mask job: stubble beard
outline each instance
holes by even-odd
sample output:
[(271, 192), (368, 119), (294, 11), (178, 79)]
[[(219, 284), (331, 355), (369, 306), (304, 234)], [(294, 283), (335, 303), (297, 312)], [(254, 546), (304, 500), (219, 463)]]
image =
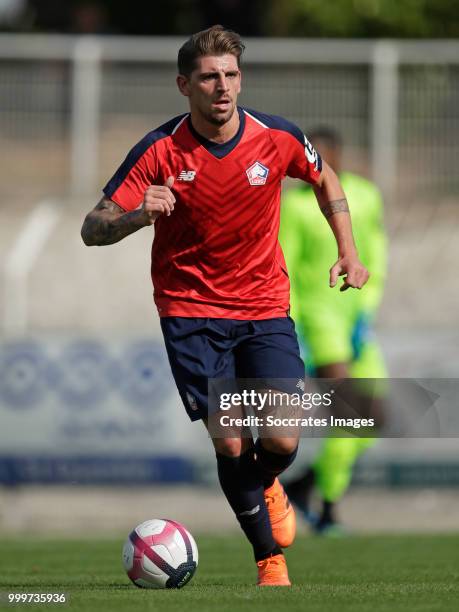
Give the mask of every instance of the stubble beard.
[(211, 112), (206, 113), (202, 113), (206, 121), (213, 125), (217, 126), (221, 126), (229, 122), (233, 116), (237, 104), (233, 103), (230, 109), (224, 114), (220, 113), (216, 115)]

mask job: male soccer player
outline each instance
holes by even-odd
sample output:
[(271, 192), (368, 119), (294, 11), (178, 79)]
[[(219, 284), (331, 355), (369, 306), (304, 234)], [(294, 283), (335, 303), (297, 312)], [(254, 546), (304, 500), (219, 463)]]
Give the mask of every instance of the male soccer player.
[[(208, 403), (208, 380), (214, 378), (299, 379), (305, 375), (293, 323), (289, 316), (289, 281), (278, 239), (281, 181), (286, 174), (313, 184), (320, 204), (336, 236), (339, 258), (330, 271), (330, 283), (335, 285), (339, 275), (345, 275), (343, 289), (363, 287), (369, 275), (357, 257), (345, 195), (334, 172), (320, 158), (299, 129), (286, 120), (236, 106), (241, 87), (240, 58), (244, 47), (238, 34), (215, 26), (191, 36), (179, 50), (177, 83), (180, 93), (188, 98), (190, 112), (174, 118), (145, 136), (132, 150), (104, 189), (104, 196), (84, 222), (81, 234), (86, 245), (104, 245), (114, 243), (145, 226), (156, 225), (151, 258), (154, 294), (171, 368), (180, 394), (190, 419), (208, 421), (208, 417), (219, 408)], [(295, 459), (299, 436), (253, 439), (227, 436), (213, 438), (220, 483), (229, 503), (254, 550), (260, 586), (290, 584), (282, 548), (291, 544), (295, 534), (295, 515), (277, 478)]]
[[(309, 138), (314, 147), (338, 175), (347, 196), (353, 220), (353, 231), (361, 259), (370, 272), (371, 277), (364, 291), (339, 294), (323, 285), (323, 277), (336, 248), (329, 235), (328, 226), (314, 204), (314, 194), (311, 188), (301, 186), (288, 190), (282, 201), (280, 240), (291, 276), (292, 312), (300, 338), (307, 370), (310, 375), (326, 378), (386, 378), (387, 372), (379, 347), (371, 332), (371, 325), (382, 297), (386, 268), (386, 240), (383, 222), (383, 206), (380, 192), (373, 183), (355, 174), (342, 171), (342, 143), (339, 133), (329, 127), (320, 127), (310, 133)], [(341, 499), (350, 483), (353, 467), (359, 455), (374, 443), (374, 438), (346, 436), (343, 432), (336, 431), (324, 441), (311, 468), (286, 487), (287, 492), (317, 533), (327, 535), (338, 535), (342, 530), (336, 518), (336, 503)], [(375, 397), (376, 388), (370, 384), (372, 394), (358, 399), (366, 413), (381, 419), (381, 398)], [(314, 486), (318, 489), (322, 502), (321, 514), (317, 518), (310, 508), (311, 496)]]

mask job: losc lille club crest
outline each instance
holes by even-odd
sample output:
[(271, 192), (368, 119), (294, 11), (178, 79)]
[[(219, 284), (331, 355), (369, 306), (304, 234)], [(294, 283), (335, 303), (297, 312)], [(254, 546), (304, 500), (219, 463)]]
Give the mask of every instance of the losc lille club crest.
[(269, 172), (269, 169), (257, 161), (248, 168), (246, 172), (250, 185), (263, 185), (266, 183)]

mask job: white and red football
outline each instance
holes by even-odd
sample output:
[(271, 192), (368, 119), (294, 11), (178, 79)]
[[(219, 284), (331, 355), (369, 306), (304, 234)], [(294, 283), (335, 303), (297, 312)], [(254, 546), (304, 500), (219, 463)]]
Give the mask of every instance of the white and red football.
[(195, 573), (198, 563), (198, 550), (194, 539), (184, 526), (177, 522), (165, 519), (153, 519), (144, 522), (136, 527), (130, 534), (123, 548), (122, 558), (124, 567), (129, 577), (136, 586), (144, 588), (180, 588), (186, 585)]

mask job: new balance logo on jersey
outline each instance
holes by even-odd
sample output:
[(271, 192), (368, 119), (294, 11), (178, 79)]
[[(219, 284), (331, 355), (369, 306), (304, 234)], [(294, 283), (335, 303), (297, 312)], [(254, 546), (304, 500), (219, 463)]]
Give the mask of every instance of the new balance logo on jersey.
[(250, 185), (263, 185), (266, 183), (269, 172), (269, 169), (257, 161), (248, 168), (246, 172)]
[(182, 170), (177, 178), (178, 181), (183, 181), (190, 182), (194, 180), (196, 173), (196, 171), (190, 170)]

